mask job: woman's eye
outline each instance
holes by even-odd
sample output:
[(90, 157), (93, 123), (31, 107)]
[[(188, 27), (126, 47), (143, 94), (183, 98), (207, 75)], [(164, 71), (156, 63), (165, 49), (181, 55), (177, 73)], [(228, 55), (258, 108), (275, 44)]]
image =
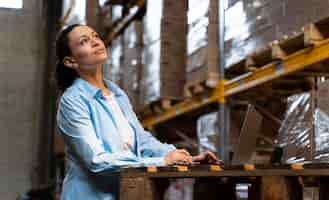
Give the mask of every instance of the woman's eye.
[(85, 38), (81, 40), (80, 43), (82, 45), (83, 45), (87, 42), (88, 42), (89, 39)]

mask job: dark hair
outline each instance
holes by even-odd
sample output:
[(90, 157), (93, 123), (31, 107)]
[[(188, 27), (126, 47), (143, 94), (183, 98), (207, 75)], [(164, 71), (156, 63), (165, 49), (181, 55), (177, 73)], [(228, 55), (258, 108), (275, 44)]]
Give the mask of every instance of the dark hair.
[(74, 24), (67, 27), (60, 32), (57, 37), (56, 42), (56, 52), (57, 62), (55, 78), (56, 78), (57, 84), (60, 90), (64, 92), (66, 89), (72, 85), (74, 81), (78, 76), (76, 70), (69, 68), (64, 65), (63, 61), (66, 56), (71, 56), (71, 50), (69, 46), (69, 39), (68, 35), (74, 28), (78, 26), (83, 26), (79, 24)]

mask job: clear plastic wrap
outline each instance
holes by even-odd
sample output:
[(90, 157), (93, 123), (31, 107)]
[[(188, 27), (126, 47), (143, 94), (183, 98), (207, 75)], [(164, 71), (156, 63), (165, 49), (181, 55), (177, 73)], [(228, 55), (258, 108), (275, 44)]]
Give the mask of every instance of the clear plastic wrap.
[(310, 138), (312, 130), (312, 118), (311, 99), (309, 93), (305, 93), (301, 94), (292, 96), (287, 99), (287, 109), (285, 117), (279, 130), (279, 137), (278, 142), (280, 147), (284, 148), (283, 161), (289, 163), (299, 162), (303, 162), (310, 159), (311, 153), (311, 138)]
[(143, 57), (143, 62), (142, 60), (143, 65), (141, 85), (140, 102), (142, 106), (148, 105), (148, 104), (156, 99), (160, 94), (160, 40), (154, 42), (150, 45), (144, 47), (143, 54), (142, 59)]
[(113, 22), (120, 19), (122, 17), (122, 13), (123, 7), (121, 6), (113, 6), (112, 9), (112, 22)]
[(316, 143), (315, 151), (314, 160), (324, 161), (328, 161), (329, 157), (329, 117), (327, 112), (326, 114), (323, 110), (319, 109), (316, 109), (314, 118), (315, 128), (315, 145)]
[(135, 24), (133, 21), (129, 26), (125, 29), (124, 34), (125, 47), (126, 49), (129, 48), (135, 48), (137, 44), (137, 36)]
[(328, 16), (329, 1), (309, 1), (291, 0), (287, 1), (253, 0), (228, 0), (228, 7), (225, 12), (225, 40), (226, 44), (225, 54), (227, 67), (238, 62), (253, 52), (258, 48), (263, 47), (268, 43), (283, 37), (285, 35), (291, 35), (295, 32), (300, 32), (301, 29), (305, 24), (316, 21)]
[[(194, 71), (198, 69), (198, 68), (205, 67), (207, 66), (208, 50), (206, 47), (202, 47), (196, 51), (191, 55), (190, 55), (188, 60), (187, 61), (187, 65), (186, 72), (189, 73)], [(190, 78), (192, 77), (187, 77)], [(189, 82), (191, 81), (186, 81)]]
[(141, 92), (140, 101), (143, 107), (157, 100), (161, 97), (173, 97), (178, 98), (183, 95), (183, 88), (185, 80), (186, 64), (186, 25), (186, 18), (184, 9), (186, 10), (187, 5), (184, 1), (175, 3), (170, 0), (154, 0), (150, 1), (147, 1), (147, 11), (143, 21), (144, 23), (144, 44), (142, 60), (143, 65), (141, 85)]
[[(74, 1), (72, 9), (68, 18), (66, 22), (66, 25), (76, 24), (86, 24), (86, 0), (80, 0), (78, 1)], [(69, 9), (71, 5), (71, 1), (69, 0), (65, 0), (63, 1), (62, 14), (62, 19), (69, 11)]]
[(151, 1), (147, 1), (147, 11), (145, 16), (143, 20), (144, 27), (143, 36), (143, 40), (144, 46), (142, 56), (142, 65), (143, 63), (142, 75), (140, 83), (140, 92), (139, 101), (141, 106), (143, 107), (149, 104), (160, 96), (160, 48), (161, 42), (160, 38), (161, 26), (161, 21), (163, 14), (163, 0), (153, 0)]
[(151, 0), (147, 1), (147, 10), (146, 15), (144, 18), (144, 44), (148, 46), (160, 39), (161, 25), (162, 12), (163, 4), (163, 0)]
[(187, 54), (190, 55), (192, 54), (199, 49), (207, 45), (208, 38), (207, 37), (207, 30), (209, 22), (208, 16), (209, 12), (209, 4), (210, 0), (189, 0), (188, 22), (187, 50)]
[(137, 108), (138, 104), (138, 96), (137, 98), (139, 82), (138, 81), (138, 74), (140, 65), (140, 61), (138, 60), (140, 56), (137, 54), (141, 53), (138, 48), (125, 48), (124, 51), (124, 55), (122, 69), (122, 87), (128, 96), (134, 108)]
[(120, 85), (121, 87), (120, 79), (121, 81), (121, 67), (122, 63), (121, 62), (121, 58), (123, 54), (123, 49), (121, 43), (121, 37), (118, 37), (118, 38), (113, 41), (112, 40), (111, 46), (112, 47), (108, 48), (108, 54), (109, 56), (107, 62), (103, 67), (103, 73), (104, 77)]
[(123, 62), (121, 67), (122, 75), (122, 87), (127, 94), (132, 104), (136, 110), (139, 105), (138, 92), (140, 82), (139, 79), (139, 73), (141, 69), (142, 55), (142, 45), (141, 47), (142, 39), (141, 31), (142, 23), (139, 21), (132, 21), (129, 25), (125, 30), (123, 35), (124, 39), (123, 58)]
[(329, 158), (329, 115), (328, 104), (329, 102), (327, 93), (322, 91), (328, 91), (328, 83), (324, 82), (319, 86), (318, 95), (312, 97), (311, 93), (305, 93), (289, 97), (287, 103), (287, 110), (281, 127), (279, 131), (278, 143), (283, 149), (283, 162), (289, 163), (304, 162), (326, 162)]
[(197, 122), (197, 132), (199, 147), (199, 152), (204, 152), (208, 150), (213, 152), (217, 152), (217, 148), (219, 145), (218, 123), (217, 120), (217, 112), (212, 112), (214, 113), (207, 114), (200, 117)]

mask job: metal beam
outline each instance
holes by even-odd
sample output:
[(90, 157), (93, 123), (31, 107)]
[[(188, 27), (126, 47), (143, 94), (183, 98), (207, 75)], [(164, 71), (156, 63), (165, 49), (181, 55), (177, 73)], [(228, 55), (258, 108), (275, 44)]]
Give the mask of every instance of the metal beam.
[(118, 35), (123, 32), (125, 28), (129, 26), (129, 25), (138, 15), (143, 9), (142, 9), (145, 5), (145, 0), (137, 0), (136, 5), (133, 7), (129, 9), (129, 14), (126, 16), (120, 19), (118, 23), (110, 32), (105, 35), (107, 35), (106, 37), (105, 44), (107, 45), (111, 43)]
[(194, 97), (186, 101), (179, 103), (175, 105), (171, 108), (164, 112), (159, 114), (155, 114), (152, 116), (145, 118), (142, 123), (143, 123), (144, 127), (151, 129), (155, 125), (166, 121), (174, 118), (181, 115), (201, 108), (217, 101), (217, 93), (214, 92), (211, 96), (199, 97), (201, 96)]
[(284, 58), (280, 61), (273, 62), (265, 66), (245, 75), (236, 78), (230, 81), (226, 82), (225, 87), (225, 97), (231, 96), (246, 90), (260, 85), (273, 80), (293, 73), (302, 70), (307, 67), (317, 63), (325, 60), (329, 58), (329, 38), (316, 45), (306, 48)]

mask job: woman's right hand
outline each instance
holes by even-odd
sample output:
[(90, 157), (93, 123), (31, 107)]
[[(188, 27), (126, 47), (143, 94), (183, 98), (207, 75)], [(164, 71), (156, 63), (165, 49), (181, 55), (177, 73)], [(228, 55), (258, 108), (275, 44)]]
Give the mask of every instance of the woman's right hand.
[(189, 153), (189, 152), (184, 149), (178, 149), (173, 151), (172, 151), (167, 154), (164, 159), (165, 159), (166, 165), (172, 165), (176, 163), (192, 164), (192, 157)]

